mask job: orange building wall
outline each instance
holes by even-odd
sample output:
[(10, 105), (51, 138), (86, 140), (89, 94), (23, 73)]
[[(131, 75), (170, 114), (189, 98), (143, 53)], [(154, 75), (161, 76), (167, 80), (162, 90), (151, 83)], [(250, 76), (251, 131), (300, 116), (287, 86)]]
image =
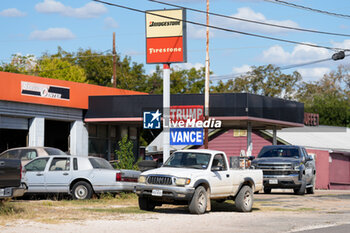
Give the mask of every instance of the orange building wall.
[[(88, 109), (88, 96), (109, 95), (133, 95), (148, 94), (146, 93), (126, 90), (114, 88), (82, 83), (78, 83), (74, 82), (55, 79), (45, 78), (20, 74), (11, 73), (5, 72), (0, 72), (0, 100), (19, 102), (28, 103), (40, 104), (64, 107), (84, 109)], [(68, 100), (55, 99), (49, 98), (24, 95), (21, 94), (21, 81), (23, 81), (41, 84), (45, 84), (68, 88), (70, 89), (70, 99)]]

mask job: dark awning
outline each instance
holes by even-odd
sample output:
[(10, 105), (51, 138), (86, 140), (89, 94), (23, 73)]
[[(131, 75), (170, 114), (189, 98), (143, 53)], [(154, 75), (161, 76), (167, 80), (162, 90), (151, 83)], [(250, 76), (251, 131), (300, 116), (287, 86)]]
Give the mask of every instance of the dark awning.
[[(252, 123), (253, 128), (264, 128), (262, 129), (277, 127), (277, 128), (296, 127), (303, 126), (304, 114), (304, 104), (298, 102), (244, 93), (219, 93), (217, 94), (210, 94), (210, 116), (218, 120), (223, 120), (223, 127), (240, 127), (245, 128), (248, 122)], [(163, 100), (163, 95), (129, 95), (125, 96), (89, 96), (89, 107), (85, 117), (85, 122), (137, 122), (142, 123), (143, 111), (155, 111), (158, 109), (162, 112)], [(204, 105), (204, 95), (200, 94), (175, 94), (171, 96), (171, 106), (186, 105)]]

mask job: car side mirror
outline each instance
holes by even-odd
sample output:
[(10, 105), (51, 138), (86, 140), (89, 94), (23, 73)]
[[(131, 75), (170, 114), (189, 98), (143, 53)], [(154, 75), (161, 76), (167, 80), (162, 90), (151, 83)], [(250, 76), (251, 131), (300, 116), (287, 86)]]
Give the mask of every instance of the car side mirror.
[(222, 170), (222, 166), (212, 166), (211, 171), (221, 171)]
[(306, 162), (311, 161), (314, 159), (310, 156), (306, 156)]
[(255, 158), (255, 156), (250, 156), (249, 155), (248, 160), (254, 160)]

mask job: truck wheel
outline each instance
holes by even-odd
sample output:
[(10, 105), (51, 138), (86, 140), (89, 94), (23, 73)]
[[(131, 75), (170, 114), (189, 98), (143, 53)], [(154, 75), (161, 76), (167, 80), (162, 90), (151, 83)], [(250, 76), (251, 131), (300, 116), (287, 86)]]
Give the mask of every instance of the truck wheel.
[(245, 185), (245, 186), (242, 187), (235, 199), (235, 205), (238, 211), (241, 212), (249, 212), (252, 210), (253, 200), (253, 193), (251, 187)]
[(78, 200), (90, 199), (92, 196), (93, 192), (92, 188), (90, 184), (84, 181), (80, 181), (75, 184), (72, 189), (72, 193), (73, 199)]
[(153, 203), (150, 199), (143, 197), (139, 197), (138, 202), (139, 203), (139, 207), (141, 210), (152, 211), (153, 211), (155, 207), (155, 203)]
[(307, 195), (308, 194), (314, 194), (315, 186), (315, 179), (313, 178), (311, 185), (312, 183), (312, 187), (306, 188)]
[(189, 205), (189, 210), (191, 214), (204, 214), (206, 210), (207, 206), (207, 201), (208, 203), (207, 197), (207, 193), (204, 187), (202, 186), (198, 186), (200, 187), (197, 187), (191, 201)]
[(270, 194), (271, 192), (271, 188), (264, 188), (264, 193), (266, 194)]
[(294, 189), (294, 193), (298, 195), (304, 195), (305, 193), (306, 187), (306, 183), (307, 182), (303, 181), (300, 187), (301, 188), (298, 188)]

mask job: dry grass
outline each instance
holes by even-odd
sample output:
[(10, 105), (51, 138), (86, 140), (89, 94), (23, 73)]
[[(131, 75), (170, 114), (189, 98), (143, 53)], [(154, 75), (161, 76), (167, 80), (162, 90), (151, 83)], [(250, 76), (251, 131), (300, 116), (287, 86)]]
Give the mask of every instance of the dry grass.
[(109, 219), (121, 219), (123, 214), (134, 214), (147, 213), (139, 210), (137, 203), (137, 196), (134, 194), (120, 194), (115, 197), (111, 195), (102, 195), (97, 200), (97, 198), (89, 200), (52, 200), (48, 199), (40, 200), (26, 200), (6, 201), (0, 204), (0, 225), (4, 225), (17, 220), (27, 220), (53, 224), (67, 222), (91, 219), (105, 219), (107, 214)]

